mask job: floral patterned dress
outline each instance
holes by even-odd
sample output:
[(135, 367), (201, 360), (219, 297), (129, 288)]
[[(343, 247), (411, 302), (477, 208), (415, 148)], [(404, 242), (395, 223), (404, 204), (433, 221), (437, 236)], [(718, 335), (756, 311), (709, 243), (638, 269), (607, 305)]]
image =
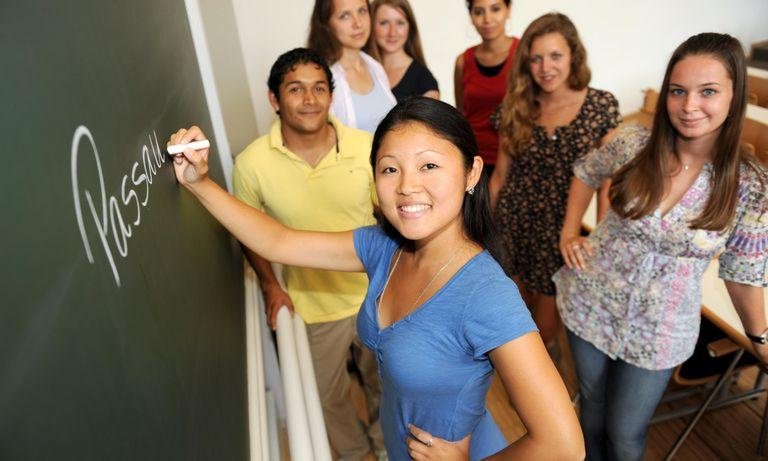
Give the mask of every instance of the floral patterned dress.
[(553, 136), (549, 137), (543, 127), (534, 124), (532, 141), (528, 149), (513, 156), (510, 160), (510, 165), (504, 185), (500, 191), (495, 216), (501, 239), (494, 253), (507, 274), (517, 276), (533, 291), (548, 295), (555, 295), (555, 287), (550, 278), (564, 263), (558, 247), (560, 230), (563, 222), (574, 161), (598, 146), (601, 139), (621, 122), (617, 99), (609, 92), (589, 88), (578, 115), (570, 124), (556, 128)]
[[(719, 256), (719, 275), (723, 279), (753, 286), (767, 286), (766, 270), (768, 266), (768, 213), (766, 209), (766, 193), (760, 181), (768, 185), (768, 171), (761, 167), (754, 169), (742, 164), (736, 215), (730, 228), (722, 232), (690, 229), (688, 222), (700, 215), (709, 197), (713, 172), (712, 163), (707, 163), (682, 199), (663, 216), (657, 212), (636, 220), (621, 218), (611, 210), (588, 239), (595, 252), (584, 270), (561, 269), (553, 278), (557, 286), (557, 304), (561, 317), (568, 329), (614, 359), (618, 358), (637, 367), (652, 370), (668, 369), (682, 363), (692, 354), (699, 331), (702, 275), (713, 258)], [(634, 157), (647, 141), (647, 130), (629, 125), (608, 145), (591, 153), (574, 166), (575, 176), (594, 188)]]

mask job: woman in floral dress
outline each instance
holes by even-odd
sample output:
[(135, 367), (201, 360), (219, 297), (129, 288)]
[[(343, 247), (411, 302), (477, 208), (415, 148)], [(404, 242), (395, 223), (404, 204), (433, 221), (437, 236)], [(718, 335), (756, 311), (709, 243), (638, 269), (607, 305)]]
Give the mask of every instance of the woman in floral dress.
[(620, 121), (618, 104), (612, 93), (588, 87), (590, 76), (585, 50), (574, 25), (564, 14), (552, 13), (538, 18), (527, 28), (521, 40), (502, 109), (500, 133), (502, 144), (490, 185), (492, 203), (497, 203), (495, 215), (502, 241), (496, 255), (505, 270), (517, 283), (552, 357), (557, 357), (556, 336), (560, 326), (555, 305), (555, 289), (551, 277), (563, 264), (558, 245), (574, 161), (603, 143)]

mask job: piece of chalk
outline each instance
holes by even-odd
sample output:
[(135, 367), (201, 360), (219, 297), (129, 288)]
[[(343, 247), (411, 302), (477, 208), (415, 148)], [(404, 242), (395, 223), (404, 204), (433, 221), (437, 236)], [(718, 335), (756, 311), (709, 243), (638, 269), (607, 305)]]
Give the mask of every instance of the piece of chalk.
[(209, 140), (201, 140), (199, 141), (195, 141), (190, 143), (184, 144), (171, 145), (167, 147), (167, 152), (172, 155), (181, 154), (185, 149), (189, 148), (195, 150), (205, 149), (210, 147)]

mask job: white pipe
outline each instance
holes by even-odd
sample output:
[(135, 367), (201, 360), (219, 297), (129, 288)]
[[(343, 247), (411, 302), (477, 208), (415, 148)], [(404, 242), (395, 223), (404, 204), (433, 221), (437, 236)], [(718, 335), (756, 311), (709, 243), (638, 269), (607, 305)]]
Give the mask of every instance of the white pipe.
[(269, 447), (268, 451), (269, 455), (268, 460), (281, 460), (280, 449), (278, 425), (278, 417), (275, 399), (273, 392), (268, 390), (266, 392), (267, 414), (268, 415), (267, 422), (268, 443)]
[(308, 420), (311, 433), (312, 446), (316, 461), (332, 461), (331, 453), (324, 421), (323, 413), (316, 380), (305, 324), (300, 315), (296, 314), (293, 317), (293, 323), (299, 368), (301, 373), (302, 385)]
[(250, 461), (269, 460), (269, 450), (267, 436), (267, 404), (266, 400), (261, 331), (258, 314), (262, 306), (255, 273), (248, 264), (244, 262), (245, 284), (245, 322), (248, 402), (250, 454)]
[[(262, 334), (262, 354), (265, 376), (265, 388), (273, 394), (278, 421), (280, 426), (285, 426), (287, 415), (285, 408), (285, 400), (275, 344), (271, 334)], [(258, 312), (258, 321), (262, 332), (271, 332), (270, 328), (267, 322), (265, 308), (264, 310), (263, 303)], [(260, 299), (262, 299), (260, 290), (257, 290)]]
[(277, 313), (277, 335), (281, 374), (285, 393), (290, 453), (292, 460), (315, 461), (311, 444), (311, 438), (303, 392), (294, 332), (290, 311), (282, 306)]

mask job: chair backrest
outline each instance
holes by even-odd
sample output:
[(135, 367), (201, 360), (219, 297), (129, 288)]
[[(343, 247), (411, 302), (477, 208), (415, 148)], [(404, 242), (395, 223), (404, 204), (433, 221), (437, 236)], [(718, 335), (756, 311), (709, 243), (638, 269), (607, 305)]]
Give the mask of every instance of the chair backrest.
[[(737, 350), (737, 346), (730, 351), (725, 349), (722, 355), (713, 356), (708, 348), (709, 344), (728, 338), (726, 334), (705, 317), (702, 317), (700, 325), (700, 333), (692, 356), (676, 368), (672, 377), (672, 382), (686, 386), (693, 386), (703, 384), (717, 379), (727, 368), (732, 358), (731, 352)], [(752, 366), (757, 363), (757, 359), (751, 354), (744, 354), (737, 364), (738, 369)]]
[(642, 110), (647, 113), (653, 115), (655, 111), (658, 104), (659, 97), (659, 93), (656, 89), (649, 88), (645, 90), (644, 104)]
[(763, 107), (768, 107), (768, 78), (755, 75), (748, 75), (748, 94), (750, 99), (756, 98), (756, 102), (749, 102)]
[(768, 124), (747, 117), (745, 120), (741, 139), (745, 146), (753, 152), (760, 160), (764, 164), (768, 165)]
[(641, 125), (649, 129), (651, 128), (653, 122), (653, 118), (659, 98), (659, 92), (653, 89), (649, 88), (644, 91), (644, 101), (643, 105), (639, 111), (627, 115), (623, 117), (623, 123), (628, 124), (632, 123)]

